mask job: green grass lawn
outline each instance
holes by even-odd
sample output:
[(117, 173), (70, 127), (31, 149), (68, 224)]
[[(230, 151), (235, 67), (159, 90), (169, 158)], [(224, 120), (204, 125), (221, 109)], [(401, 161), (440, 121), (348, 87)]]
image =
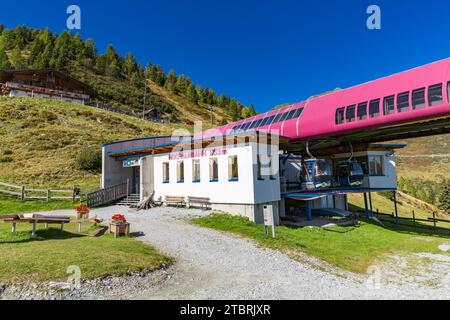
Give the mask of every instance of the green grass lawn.
[(358, 273), (365, 273), (368, 267), (390, 254), (422, 252), (441, 253), (437, 247), (444, 243), (450, 243), (450, 237), (439, 235), (434, 235), (430, 232), (426, 231), (415, 232), (411, 230), (383, 227), (367, 222), (362, 222), (360, 226), (324, 228), (293, 228), (282, 226), (276, 228), (277, 238), (273, 239), (264, 235), (264, 226), (257, 226), (246, 218), (216, 214), (210, 216), (194, 219), (194, 224), (223, 231), (227, 231), (256, 240), (259, 244), (263, 246), (288, 252), (297, 251), (309, 254), (343, 269)]
[[(80, 267), (83, 279), (87, 279), (111, 275), (121, 275), (131, 272), (144, 270), (149, 271), (158, 269), (164, 264), (170, 264), (172, 260), (154, 249), (130, 236), (115, 239), (112, 235), (107, 234), (100, 237), (93, 237), (87, 236), (99, 228), (92, 223), (84, 223), (81, 230), (82, 234), (78, 234), (78, 224), (66, 224), (64, 232), (60, 231), (59, 226), (50, 226), (49, 230), (44, 230), (42, 225), (38, 226), (37, 237), (31, 238), (32, 225), (27, 223), (17, 224), (17, 233), (12, 233), (10, 224), (0, 222), (0, 283), (10, 283), (24, 281), (33, 281), (38, 282), (52, 280), (65, 280), (69, 275), (65, 272), (69, 266), (75, 265)], [(44, 211), (58, 209), (65, 209), (74, 207), (71, 202), (59, 202), (29, 201), (22, 202), (14, 199), (0, 198), (0, 214)]]
[(10, 214), (45, 211), (48, 211), (64, 209), (70, 209), (74, 208), (77, 204), (75, 204), (70, 201), (56, 201), (54, 200), (47, 202), (44, 200), (27, 200), (23, 201), (17, 198), (7, 197), (0, 195), (0, 214)]

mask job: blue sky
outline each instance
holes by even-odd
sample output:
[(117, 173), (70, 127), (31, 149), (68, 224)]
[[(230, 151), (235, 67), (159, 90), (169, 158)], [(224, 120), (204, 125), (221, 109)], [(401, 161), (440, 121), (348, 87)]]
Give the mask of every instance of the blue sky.
[[(48, 27), (55, 32), (64, 31), (67, 17), (66, 9), (69, 4), (78, 4), (82, 11), (82, 35), (85, 39), (91, 37), (96, 41), (99, 51), (103, 52), (107, 44), (112, 43), (120, 53), (133, 52), (143, 65), (148, 60), (161, 64), (166, 71), (172, 68), (178, 73), (189, 75), (196, 82), (236, 98), (244, 104), (254, 103), (257, 111), (264, 111), (280, 103), (301, 101), (312, 95), (339, 87), (343, 88), (448, 57), (450, 52), (450, 18), (450, 2), (445, 0), (373, 0), (310, 1), (290, 0), (189, 0), (67, 1), (39, 1), (23, 0), (19, 2), (5, 1), (0, 12), (0, 22), (10, 28), (20, 24), (38, 28)], [(382, 30), (370, 30), (366, 28), (366, 8), (372, 4), (380, 5), (382, 15)]]

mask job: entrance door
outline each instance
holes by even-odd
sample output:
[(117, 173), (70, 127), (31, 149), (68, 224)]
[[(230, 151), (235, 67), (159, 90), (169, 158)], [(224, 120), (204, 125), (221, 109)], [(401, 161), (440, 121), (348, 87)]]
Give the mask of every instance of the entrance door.
[(132, 188), (132, 193), (136, 194), (140, 194), (140, 168), (138, 165), (137, 167), (133, 167), (133, 171)]

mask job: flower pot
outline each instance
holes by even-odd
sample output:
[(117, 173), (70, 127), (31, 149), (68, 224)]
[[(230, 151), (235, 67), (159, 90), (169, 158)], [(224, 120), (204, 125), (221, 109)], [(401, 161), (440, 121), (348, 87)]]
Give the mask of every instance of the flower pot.
[(79, 210), (81, 211), (77, 211), (77, 220), (78, 220), (87, 219), (85, 220), (89, 219), (89, 212), (91, 211), (87, 210)]
[(110, 223), (109, 226), (109, 233), (113, 233), (115, 238), (121, 235), (123, 235), (128, 236), (130, 232), (130, 224), (128, 223)]

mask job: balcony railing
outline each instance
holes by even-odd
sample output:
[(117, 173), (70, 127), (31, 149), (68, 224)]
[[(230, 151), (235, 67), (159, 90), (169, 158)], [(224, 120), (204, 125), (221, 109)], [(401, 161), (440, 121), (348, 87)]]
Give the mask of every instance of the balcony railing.
[(89, 95), (71, 92), (60, 90), (52, 89), (41, 87), (22, 84), (11, 82), (7, 82), (6, 87), (10, 89), (19, 90), (33, 93), (50, 95), (51, 96), (64, 97), (74, 99), (87, 100), (91, 97)]

